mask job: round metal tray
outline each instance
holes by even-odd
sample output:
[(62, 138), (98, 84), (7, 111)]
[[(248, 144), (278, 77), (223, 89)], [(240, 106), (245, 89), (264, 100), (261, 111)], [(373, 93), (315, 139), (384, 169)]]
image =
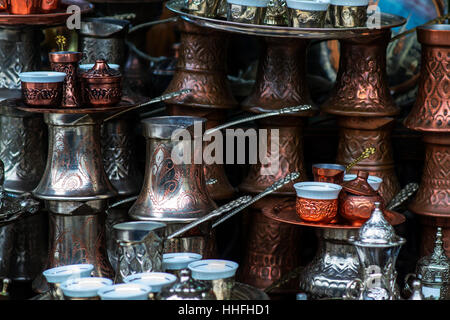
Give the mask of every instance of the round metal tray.
[[(295, 201), (290, 201), (271, 208), (267, 208), (263, 209), (263, 214), (267, 217), (276, 221), (294, 225), (313, 227), (319, 228), (338, 229), (358, 229), (361, 227), (357, 227), (347, 224), (343, 223), (329, 224), (324, 224), (307, 222), (303, 220), (297, 215), (295, 205)], [(398, 225), (402, 223), (406, 220), (405, 216), (399, 213), (392, 211), (384, 210), (384, 215), (386, 219), (390, 224), (394, 226)]]
[[(341, 39), (363, 37), (370, 36), (371, 33), (379, 31), (379, 29), (363, 27), (347, 28), (334, 28), (330, 26), (322, 28), (298, 28), (283, 26), (260, 25), (240, 23), (211, 18), (207, 18), (188, 13), (184, 11), (184, 0), (171, 0), (166, 3), (166, 7), (171, 11), (178, 14), (182, 19), (200, 26), (227, 32), (232, 32), (250, 35), (274, 37), (302, 38), (309, 39)], [(385, 13), (381, 13), (381, 29), (392, 28), (400, 26), (406, 23), (406, 19), (396, 15)]]
[(95, 7), (87, 1), (83, 0), (62, 0), (61, 7), (58, 11), (53, 13), (39, 14), (20, 15), (16, 15), (5, 12), (0, 13), (0, 25), (16, 26), (21, 25), (45, 25), (47, 26), (63, 24), (66, 22), (68, 17), (72, 15), (72, 12), (67, 13), (66, 10), (68, 6), (73, 5), (80, 7), (81, 11), (81, 15), (90, 12)]

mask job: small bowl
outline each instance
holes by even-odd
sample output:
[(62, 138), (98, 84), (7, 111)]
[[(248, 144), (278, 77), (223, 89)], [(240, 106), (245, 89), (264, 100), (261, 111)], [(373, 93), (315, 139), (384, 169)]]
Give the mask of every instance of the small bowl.
[(342, 28), (365, 27), (367, 23), (367, 12), (369, 0), (330, 0), (329, 12), (329, 16), (330, 22), (335, 28)]
[[(376, 176), (372, 176), (370, 174), (367, 180), (370, 186), (376, 191), (378, 191), (383, 180), (382, 178)], [(344, 177), (343, 181), (350, 181), (356, 179), (357, 175), (355, 174), (345, 174)]]
[(65, 72), (41, 71), (35, 71), (31, 72), (23, 72), (18, 74), (21, 81), (23, 102), (27, 105), (33, 107), (40, 107), (44, 106), (51, 107), (56, 107), (60, 105), (62, 100), (63, 83), (66, 76)]
[(151, 287), (151, 293), (158, 293), (163, 289), (161, 288), (167, 287), (173, 284), (178, 278), (174, 275), (169, 273), (157, 272), (147, 272), (143, 273), (139, 273), (127, 276), (123, 279), (125, 283), (136, 283)]
[(344, 176), (346, 167), (342, 165), (338, 164), (331, 164), (321, 163), (319, 164), (313, 164), (312, 168), (314, 179), (314, 181), (331, 183), (338, 184), (342, 184)]
[(251, 24), (263, 24), (269, 0), (227, 0), (227, 20), (235, 22)]
[(61, 283), (60, 287), (63, 293), (65, 298), (69, 300), (85, 300), (99, 299), (97, 292), (103, 287), (112, 285), (113, 281), (107, 278), (95, 277), (86, 277), (88, 278), (70, 279), (66, 280), (65, 282)]
[(202, 255), (196, 253), (186, 252), (181, 252), (179, 253), (169, 253), (163, 254), (163, 259), (162, 266), (163, 270), (171, 272), (186, 269), (190, 263), (202, 259)]
[(289, 26), (299, 28), (323, 28), (325, 24), (326, 17), (329, 4), (328, 2), (312, 1), (308, 1), (286, 0), (288, 15)]
[(69, 265), (57, 267), (45, 270), (43, 273), (48, 283), (61, 283), (71, 278), (79, 278), (90, 277), (91, 273), (94, 268), (93, 264), (75, 264), (73, 265)]
[(148, 296), (152, 289), (148, 286), (142, 284), (134, 283), (126, 283), (122, 284), (118, 284), (104, 287), (98, 290), (98, 294), (101, 300), (148, 300)]
[(297, 194), (296, 207), (296, 211), (300, 218), (305, 221), (319, 223), (330, 223), (335, 220), (338, 212), (338, 197), (342, 187), (336, 184), (321, 182), (300, 182), (300, 183), (293, 184)]
[(217, 300), (227, 300), (231, 299), (232, 290), (235, 283), (235, 275), (239, 265), (235, 262), (226, 260), (209, 259), (193, 262), (188, 265), (193, 279), (207, 282), (212, 287)]

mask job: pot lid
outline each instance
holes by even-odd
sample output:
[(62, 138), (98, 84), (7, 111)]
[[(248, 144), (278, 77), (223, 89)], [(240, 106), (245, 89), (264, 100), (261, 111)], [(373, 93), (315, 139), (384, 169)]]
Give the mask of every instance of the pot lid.
[(114, 69), (110, 67), (104, 59), (97, 59), (93, 67), (80, 75), (85, 79), (105, 79), (109, 78), (113, 79), (122, 77), (120, 71)]
[(371, 187), (367, 180), (369, 175), (369, 173), (365, 171), (358, 171), (356, 178), (356, 179), (348, 181), (342, 183), (342, 188), (346, 191), (353, 194), (357, 195), (366, 196), (374, 196), (378, 195), (376, 191)]
[(205, 282), (194, 280), (191, 276), (191, 271), (187, 269), (182, 269), (180, 273), (178, 281), (171, 287), (167, 287), (162, 289), (159, 295), (159, 300), (217, 300), (209, 284)]
[(375, 208), (369, 220), (366, 221), (359, 230), (358, 237), (357, 239), (351, 238), (350, 242), (358, 246), (378, 246), (387, 247), (399, 245), (403, 244), (406, 240), (396, 235), (394, 228), (387, 221), (384, 217), (383, 213), (380, 208), (380, 202), (375, 202)]
[(419, 279), (423, 282), (432, 283), (445, 283), (450, 282), (450, 259), (446, 255), (443, 247), (442, 232), (442, 228), (438, 227), (437, 229), (434, 249), (432, 254), (428, 256), (423, 257), (418, 261), (416, 269), (417, 275)]

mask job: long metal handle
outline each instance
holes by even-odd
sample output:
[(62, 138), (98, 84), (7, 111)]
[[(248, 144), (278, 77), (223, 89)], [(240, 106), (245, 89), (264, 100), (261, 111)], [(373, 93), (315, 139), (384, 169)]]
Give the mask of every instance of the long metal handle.
[(243, 196), (222, 206), (208, 214), (181, 228), (167, 237), (168, 240), (178, 236), (195, 227), (205, 222), (210, 220), (215, 217), (220, 215), (233, 209), (238, 206), (251, 200), (252, 196)]
[(159, 102), (173, 98), (190, 92), (193, 90), (189, 89), (184, 89), (178, 91), (162, 95), (158, 97), (152, 99), (148, 101), (128, 108), (120, 111), (104, 119), (103, 122), (105, 122), (115, 118), (123, 114), (132, 110), (153, 104)]
[(158, 20), (144, 23), (137, 25), (133, 27), (129, 30), (128, 34), (132, 33), (140, 29), (150, 27), (155, 25), (173, 22), (175, 22), (177, 21), (179, 17), (177, 16), (166, 19)]
[(240, 207), (239, 207), (221, 218), (212, 225), (212, 228), (214, 228), (220, 224), (227, 220), (233, 216), (237, 213), (250, 206), (254, 203), (258, 201), (262, 198), (271, 193), (279, 189), (283, 186), (299, 178), (300, 174), (298, 172), (294, 172), (287, 175), (287, 176), (277, 181), (269, 187), (262, 192)]
[(398, 207), (411, 197), (418, 189), (419, 188), (419, 184), (415, 183), (409, 183), (396, 195), (394, 197), (390, 202), (387, 207), (389, 210), (393, 210)]
[(205, 131), (205, 135), (208, 135), (223, 129), (242, 123), (247, 122), (253, 121), (255, 120), (283, 114), (304, 111), (311, 109), (311, 105), (301, 105), (297, 106), (284, 108), (271, 112), (252, 116), (244, 118), (229, 122), (207, 130)]
[(139, 197), (137, 196), (133, 196), (128, 198), (127, 198), (114, 203), (108, 206), (108, 207), (106, 211), (108, 211), (108, 210), (121, 205), (127, 203), (134, 201)]

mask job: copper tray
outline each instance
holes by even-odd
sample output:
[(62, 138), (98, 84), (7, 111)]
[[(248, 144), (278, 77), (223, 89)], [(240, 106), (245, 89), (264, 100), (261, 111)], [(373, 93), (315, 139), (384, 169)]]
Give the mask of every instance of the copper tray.
[(66, 23), (67, 18), (73, 14), (66, 12), (67, 7), (71, 5), (75, 5), (79, 6), (81, 10), (81, 14), (85, 14), (93, 10), (94, 6), (87, 1), (83, 0), (62, 0), (61, 4), (61, 8), (57, 12), (45, 14), (14, 15), (7, 12), (0, 13), (0, 25), (46, 25), (48, 26), (62, 24)]
[(24, 104), (21, 99), (16, 99), (16, 105), (17, 109), (28, 112), (41, 113), (71, 114), (89, 114), (98, 113), (117, 112), (131, 107), (137, 104), (135, 102), (127, 98), (123, 98), (121, 102), (117, 106), (101, 107), (96, 108), (92, 107), (70, 108), (42, 108), (30, 107)]
[[(323, 224), (307, 222), (304, 221), (297, 215), (295, 207), (295, 201), (289, 201), (270, 208), (264, 208), (262, 211), (265, 216), (269, 218), (277, 221), (295, 225), (313, 227), (323, 228), (338, 229), (358, 229), (361, 227), (356, 227), (349, 224), (342, 223), (332, 224)], [(393, 211), (385, 210), (384, 215), (386, 219), (391, 225), (395, 226), (405, 222), (406, 219), (404, 215)]]
[[(370, 37), (372, 32), (378, 32), (380, 29), (370, 29), (366, 27), (344, 28), (334, 28), (330, 26), (322, 28), (298, 28), (283, 26), (257, 25), (233, 22), (219, 19), (201, 17), (183, 11), (184, 5), (184, 0), (171, 0), (166, 3), (166, 7), (171, 11), (178, 14), (182, 19), (200, 26), (214, 29), (222, 31), (251, 35), (277, 37), (299, 38), (312, 39), (341, 39), (361, 37)], [(399, 16), (386, 13), (381, 13), (381, 29), (398, 27), (406, 23), (406, 19)]]
[[(271, 300), (266, 293), (259, 289), (249, 285), (237, 282), (236, 282), (232, 293), (231, 300)], [(43, 293), (32, 298), (29, 300), (51, 300), (49, 293)]]

